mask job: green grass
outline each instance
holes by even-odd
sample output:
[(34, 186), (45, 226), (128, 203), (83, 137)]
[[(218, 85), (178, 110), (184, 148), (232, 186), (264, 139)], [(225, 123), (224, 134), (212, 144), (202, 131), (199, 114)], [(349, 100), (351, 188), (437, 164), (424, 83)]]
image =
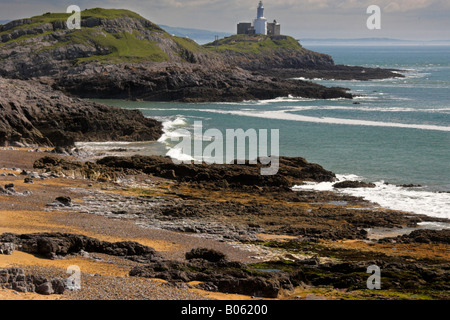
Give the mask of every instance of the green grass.
[[(43, 47), (39, 52), (47, 50), (52, 50), (59, 47), (77, 44), (84, 44), (96, 47), (107, 48), (111, 54), (103, 55), (97, 55), (78, 59), (76, 62), (91, 61), (123, 61), (136, 62), (144, 60), (149, 60), (157, 62), (161, 62), (169, 60), (167, 54), (154, 42), (143, 39), (141, 34), (135, 30), (131, 33), (123, 32), (113, 34), (103, 31), (101, 27), (92, 28), (82, 27), (82, 29), (69, 31), (54, 45)], [(115, 9), (106, 9), (96, 8), (82, 11), (81, 16), (82, 20), (92, 18), (113, 19), (127, 17), (134, 19), (144, 19), (143, 17), (129, 10)], [(17, 27), (0, 33), (0, 35), (10, 33), (17, 29), (22, 29), (24, 30), (36, 28), (44, 24), (55, 22), (64, 22), (70, 17), (71, 13), (47, 13), (40, 16), (36, 16), (29, 19), (29, 23)], [(37, 34), (25, 35), (1, 44), (17, 43), (19, 46), (24, 40), (52, 33), (53, 31)], [(147, 30), (158, 32), (159, 36), (164, 37), (171, 37), (166, 32), (153, 23), (149, 23), (146, 27)], [(179, 41), (193, 49), (195, 45), (183, 39)]]
[(272, 51), (278, 49), (282, 49), (303, 50), (303, 49), (299, 42), (293, 38), (288, 36), (274, 36), (252, 35), (235, 35), (204, 45), (205, 48), (216, 51), (227, 51), (247, 53), (259, 53), (263, 51)]
[[(81, 18), (84, 19), (93, 18), (114, 19), (123, 17), (127, 17), (137, 19), (144, 19), (143, 17), (136, 13), (129, 10), (121, 9), (112, 9), (95, 8), (91, 9), (88, 9), (81, 11)], [(51, 13), (49, 12), (39, 16), (35, 16), (31, 18), (32, 21), (38, 23), (47, 23), (57, 21), (66, 21), (73, 13)]]
[(146, 40), (142, 40), (138, 39), (139, 33), (135, 31), (132, 33), (124, 32), (112, 34), (107, 33), (95, 28), (83, 28), (80, 30), (75, 30), (67, 35), (57, 44), (53, 46), (43, 48), (43, 50), (50, 50), (60, 46), (64, 46), (70, 44), (85, 44), (109, 49), (111, 53), (106, 55), (99, 55), (78, 59), (78, 62), (91, 61), (95, 60), (100, 61), (113, 60), (128, 61), (132, 62), (144, 60), (149, 60), (157, 62), (167, 61), (170, 58), (158, 47), (156, 43)]
[[(93, 9), (88, 9), (81, 11), (81, 19), (84, 20), (91, 18), (114, 19), (125, 17), (136, 19), (140, 19), (145, 20), (143, 17), (131, 11), (123, 9), (109, 9), (95, 8)], [(4, 34), (8, 34), (14, 32), (15, 30), (22, 29), (24, 30), (36, 28), (43, 25), (48, 23), (61, 22), (65, 22), (73, 13), (51, 13), (49, 12), (42, 15), (29, 18), (29, 23), (10, 29), (6, 31), (0, 32), (0, 36)], [(24, 35), (13, 40), (8, 41), (7, 43), (14, 41), (16, 42), (19, 41), (37, 36), (38, 35)], [(165, 32), (165, 31), (155, 24), (151, 23), (146, 29), (151, 30)]]
[(201, 46), (194, 41), (188, 38), (173, 36), (172, 39), (173, 40), (180, 46), (192, 52), (197, 52), (206, 51), (204, 47)]

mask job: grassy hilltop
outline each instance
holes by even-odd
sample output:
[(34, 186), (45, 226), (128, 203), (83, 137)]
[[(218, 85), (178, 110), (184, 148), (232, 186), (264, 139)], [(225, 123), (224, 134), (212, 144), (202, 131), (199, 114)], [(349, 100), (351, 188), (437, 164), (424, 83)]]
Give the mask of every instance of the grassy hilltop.
[(264, 51), (282, 49), (289, 49), (293, 50), (306, 51), (300, 44), (298, 41), (291, 37), (287, 36), (276, 36), (254, 35), (234, 35), (204, 45), (204, 47), (214, 51), (220, 52), (229, 51), (245, 53), (260, 53)]
[(87, 60), (100, 61), (126, 61), (130, 62), (149, 61), (160, 62), (173, 60), (177, 56), (186, 61), (193, 60), (187, 53), (191, 51), (201, 52), (203, 48), (190, 39), (170, 35), (157, 25), (131, 11), (122, 9), (106, 9), (97, 8), (81, 11), (81, 30), (67, 30), (66, 21), (72, 15), (67, 13), (48, 13), (27, 19), (17, 20), (0, 27), (0, 47), (7, 48), (33, 44), (33, 39), (40, 41), (35, 43), (37, 50), (33, 50), (36, 54), (53, 51), (63, 48), (70, 48), (84, 46), (95, 50), (88, 50), (79, 57), (75, 57), (74, 62), (82, 62)]

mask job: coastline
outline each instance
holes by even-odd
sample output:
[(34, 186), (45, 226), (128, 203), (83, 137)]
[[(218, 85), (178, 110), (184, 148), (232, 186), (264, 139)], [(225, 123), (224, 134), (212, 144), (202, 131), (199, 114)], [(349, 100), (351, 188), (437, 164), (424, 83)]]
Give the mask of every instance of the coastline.
[[(253, 188), (234, 188), (191, 182), (182, 182), (142, 173), (137, 170), (126, 172), (119, 182), (105, 180), (81, 179), (76, 173), (48, 167), (48, 171), (57, 173), (56, 178), (34, 179), (34, 184), (25, 184), (18, 170), (14, 176), (2, 177), (2, 184), (14, 183), (17, 193), (32, 192), (29, 196), (1, 195), (1, 233), (29, 234), (47, 232), (59, 232), (84, 235), (104, 241), (134, 241), (154, 249), (162, 256), (162, 262), (176, 261), (186, 263), (185, 254), (192, 249), (206, 247), (224, 253), (229, 260), (250, 265), (257, 269), (280, 269), (289, 274), (293, 265), (304, 272), (301, 284), (278, 292), (277, 299), (304, 299), (310, 294), (328, 299), (393, 299), (404, 298), (415, 299), (412, 288), (404, 285), (407, 281), (416, 281), (420, 286), (420, 292), (429, 298), (448, 299), (444, 292), (434, 287), (446, 274), (441, 267), (449, 263), (450, 257), (448, 242), (435, 242), (431, 238), (420, 241), (396, 238), (402, 231), (417, 229), (412, 224), (432, 218), (415, 215), (377, 208), (363, 200), (330, 192), (308, 192), (296, 193), (263, 187)], [(237, 296), (223, 293), (212, 293), (176, 278), (173, 274), (164, 281), (126, 275), (134, 268), (143, 265), (139, 262), (97, 253), (73, 254), (53, 260), (37, 255), (31, 255), (19, 249), (11, 255), (0, 255), (0, 268), (22, 267), (28, 272), (49, 276), (67, 277), (64, 272), (68, 265), (79, 264), (82, 271), (83, 286), (81, 291), (67, 291), (62, 295), (48, 296), (57, 299), (159, 299), (231, 299)], [(378, 292), (363, 290), (354, 284), (343, 288), (336, 284), (342, 280), (340, 266), (344, 263), (361, 267), (364, 262), (375, 260), (388, 269), (390, 264), (396, 263), (396, 272), (389, 270), (401, 285), (394, 285), (392, 279), (386, 279), (389, 289)], [(22, 150), (0, 150), (0, 168), (15, 168), (32, 172), (46, 171), (33, 168), (33, 162), (47, 155), (43, 151), (33, 152)], [(409, 280), (405, 269), (439, 269), (438, 275), (430, 282), (413, 277)], [(328, 277), (328, 283), (318, 285), (317, 274), (325, 272), (327, 262), (335, 267), (334, 277)], [(71, 206), (47, 206), (60, 196), (71, 197)], [(128, 287), (126, 294), (111, 296), (111, 287)], [(356, 231), (372, 227), (370, 238), (363, 231), (359, 236)], [(41, 298), (28, 294), (20, 294), (20, 299)], [(68, 161), (77, 161), (75, 157), (55, 155)], [(9, 292), (6, 296), (0, 291), (0, 299), (19, 295)], [(252, 299), (251, 295), (238, 295), (240, 299)], [(309, 269), (313, 256), (315, 269)], [(142, 287), (150, 288), (151, 293), (142, 291)], [(251, 277), (262, 276), (254, 270)], [(382, 236), (389, 236), (382, 241), (375, 241)], [(356, 229), (344, 227), (351, 223)], [(5, 174), (14, 172), (0, 169)], [(145, 214), (145, 208), (154, 208)], [(157, 210), (162, 205), (163, 211)]]

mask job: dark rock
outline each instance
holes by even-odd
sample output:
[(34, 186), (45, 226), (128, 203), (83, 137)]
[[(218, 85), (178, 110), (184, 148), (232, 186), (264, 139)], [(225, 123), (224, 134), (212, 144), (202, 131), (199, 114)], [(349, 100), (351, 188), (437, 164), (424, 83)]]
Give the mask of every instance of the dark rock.
[(54, 294), (63, 294), (66, 288), (66, 285), (64, 280), (60, 279), (53, 279), (51, 282), (52, 287), (54, 292)]
[(211, 249), (202, 248), (198, 248), (190, 251), (191, 252), (186, 253), (186, 258), (187, 260), (198, 259), (203, 259), (210, 262), (217, 262), (221, 261), (226, 260), (226, 255), (218, 251)]
[(72, 204), (72, 199), (70, 197), (62, 196), (60, 197), (58, 197), (54, 200), (64, 205), (65, 206), (71, 206)]
[(206, 254), (205, 250), (198, 250), (198, 254), (195, 254), (187, 263), (175, 261), (162, 261), (133, 268), (128, 275), (136, 277), (157, 278), (166, 280), (170, 282), (184, 282), (199, 281), (206, 284), (199, 286), (203, 289), (228, 293), (232, 293), (271, 298), (276, 298), (281, 290), (291, 290), (302, 281), (305, 281), (305, 276), (301, 271), (295, 272), (269, 272), (256, 275), (249, 271), (246, 265), (241, 263), (228, 261), (221, 259), (216, 262), (212, 262), (198, 257)]
[(57, 279), (49, 280), (41, 276), (31, 275), (26, 275), (24, 270), (19, 268), (11, 268), (7, 269), (0, 269), (0, 284), (7, 288), (20, 292), (26, 293), (29, 292), (35, 292), (39, 294), (45, 295), (58, 294), (63, 294), (65, 290), (65, 283), (61, 279)]
[(28, 177), (24, 179), (24, 183), (29, 184), (33, 184), (33, 179), (29, 177)]
[(53, 287), (51, 282), (46, 282), (40, 285), (41, 286), (36, 287), (35, 292), (42, 295), (50, 295), (54, 293)]
[(121, 242), (111, 243), (84, 236), (64, 233), (42, 233), (18, 235), (10, 233), (5, 233), (0, 236), (0, 242), (11, 242), (20, 246), (22, 251), (43, 256), (47, 258), (53, 259), (59, 256), (64, 256), (77, 253), (81, 251), (103, 253), (116, 256), (121, 256), (127, 258), (134, 258), (139, 257), (143, 261), (149, 261), (158, 256), (155, 250), (149, 247), (140, 244), (136, 242)]
[(400, 187), (409, 188), (415, 188), (422, 187), (422, 185), (412, 184), (402, 184), (404, 185), (399, 185)]
[[(162, 133), (162, 125), (158, 121), (146, 118), (138, 110), (128, 110), (112, 107), (97, 103), (70, 98), (62, 93), (40, 83), (31, 81), (7, 80), (0, 78), (0, 84), (2, 91), (0, 98), (0, 145), (10, 145), (16, 143), (27, 145), (60, 146), (62, 147), (73, 146), (75, 141), (146, 141), (158, 139)], [(53, 96), (57, 97), (57, 99), (50, 98)]]
[(334, 188), (375, 188), (376, 186), (376, 185), (372, 183), (368, 183), (359, 181), (342, 181), (344, 182), (340, 182), (333, 185)]
[(261, 175), (261, 169), (265, 167), (259, 162), (255, 165), (247, 163), (230, 165), (224, 164), (174, 164), (171, 159), (167, 157), (147, 156), (134, 156), (132, 157), (106, 157), (97, 161), (97, 165), (123, 170), (136, 170), (157, 176), (184, 182), (197, 183), (203, 185), (213, 184), (217, 187), (252, 187), (256, 186), (282, 188), (287, 190), (294, 185), (303, 183), (303, 181), (315, 181), (319, 182), (328, 181), (335, 181), (335, 174), (326, 170), (319, 165), (307, 162), (304, 158), (279, 157), (279, 169), (277, 174), (272, 176), (265, 176)]
[(394, 241), (398, 243), (411, 243), (415, 242), (420, 243), (431, 243), (436, 244), (440, 243), (445, 244), (450, 244), (450, 230), (446, 229), (442, 230), (436, 230), (418, 229), (420, 230), (415, 230), (408, 234), (399, 236), (392, 238), (384, 238), (379, 240), (379, 242), (387, 242)]

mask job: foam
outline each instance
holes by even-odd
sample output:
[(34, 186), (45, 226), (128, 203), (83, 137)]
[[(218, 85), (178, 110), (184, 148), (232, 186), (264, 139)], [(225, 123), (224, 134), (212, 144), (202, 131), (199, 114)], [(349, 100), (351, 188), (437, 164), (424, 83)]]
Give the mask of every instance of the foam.
[[(367, 200), (377, 204), (384, 208), (420, 214), (441, 218), (450, 218), (450, 193), (440, 193), (429, 191), (424, 188), (407, 188), (389, 184), (385, 184), (384, 181), (375, 182), (376, 188), (359, 188), (333, 189), (334, 182), (310, 183), (293, 187), (294, 191), (306, 190), (327, 191), (333, 191), (358, 197), (362, 197)], [(355, 175), (337, 175), (338, 182), (352, 180), (363, 180), (363, 178)]]
[(166, 155), (167, 156), (172, 157), (170, 158), (175, 159), (181, 161), (187, 161), (196, 160), (193, 158), (189, 155), (183, 153), (181, 148), (170, 148)]
[(254, 117), (278, 120), (285, 120), (316, 123), (328, 124), (351, 125), (365, 126), (388, 127), (428, 130), (439, 131), (445, 131), (450, 132), (450, 127), (433, 125), (415, 124), (409, 124), (390, 122), (373, 121), (365, 120), (324, 117), (316, 117), (287, 113), (293, 109), (286, 110), (268, 111), (257, 111), (249, 112), (238, 110), (224, 110), (204, 109), (201, 111), (208, 112), (237, 115), (242, 116)]

